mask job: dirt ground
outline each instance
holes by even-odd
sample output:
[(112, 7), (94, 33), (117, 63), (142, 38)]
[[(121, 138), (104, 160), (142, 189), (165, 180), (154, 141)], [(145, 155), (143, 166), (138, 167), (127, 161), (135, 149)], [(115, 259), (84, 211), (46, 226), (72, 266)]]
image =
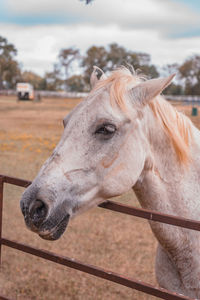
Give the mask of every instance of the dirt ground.
[[(5, 185), (4, 194), (3, 221), (3, 236), (48, 250), (114, 271), (155, 285), (154, 262), (156, 247), (156, 241), (152, 234), (147, 221), (134, 217), (128, 216), (98, 208), (92, 209), (71, 222), (63, 236), (58, 241), (52, 242), (43, 240), (26, 228), (19, 207), (19, 203), (23, 188)], [(82, 99), (43, 99), (42, 103), (21, 102), (17, 103), (15, 98), (0, 96), (0, 173), (30, 180), (34, 178), (44, 161), (51, 153), (58, 141), (63, 130), (62, 119)], [(49, 262), (7, 247), (3, 247), (2, 256), (2, 263), (0, 277), (0, 293), (14, 299), (43, 300), (49, 299), (98, 300), (108, 299), (113, 300), (129, 299), (144, 300), (156, 298), (86, 274), (78, 271)], [(115, 200), (132, 205), (138, 205), (135, 195), (131, 191)], [(190, 116), (191, 112), (191, 106), (181, 106), (180, 109)], [(199, 117), (192, 117), (195, 124), (199, 127)]]

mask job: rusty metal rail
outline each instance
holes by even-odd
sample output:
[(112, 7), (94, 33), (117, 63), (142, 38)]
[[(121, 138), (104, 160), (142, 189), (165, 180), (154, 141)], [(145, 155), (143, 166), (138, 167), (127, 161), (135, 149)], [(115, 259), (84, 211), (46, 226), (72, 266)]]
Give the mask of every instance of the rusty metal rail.
[[(90, 265), (68, 257), (62, 256), (56, 254), (45, 250), (41, 250), (37, 248), (31, 246), (7, 239), (2, 237), (2, 223), (3, 201), (3, 187), (4, 183), (7, 183), (23, 187), (26, 187), (32, 183), (29, 181), (3, 175), (0, 175), (0, 255), (1, 253), (1, 247), (2, 245), (16, 249), (26, 253), (28, 253), (56, 263), (96, 276), (128, 287), (163, 299), (173, 300), (184, 299), (192, 299), (185, 296), (176, 294), (164, 289), (155, 287), (141, 281), (130, 278), (125, 277), (120, 274), (117, 274), (107, 270), (102, 269), (98, 267)], [(186, 228), (195, 230), (200, 231), (200, 222), (186, 219), (185, 218), (173, 216), (152, 211), (120, 204), (116, 203), (112, 201), (108, 201), (99, 205), (100, 207), (134, 216), (139, 217), (153, 221), (156, 221)], [(6, 299), (8, 298), (1, 298), (0, 295), (0, 299)]]
[(8, 298), (6, 297), (1, 294), (0, 295), (0, 300), (14, 300), (10, 298)]

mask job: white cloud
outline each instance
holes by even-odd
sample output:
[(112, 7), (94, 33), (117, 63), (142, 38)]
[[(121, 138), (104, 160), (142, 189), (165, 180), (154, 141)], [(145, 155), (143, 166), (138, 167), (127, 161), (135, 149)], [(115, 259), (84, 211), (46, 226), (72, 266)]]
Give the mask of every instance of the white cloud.
[(103, 45), (105, 46), (113, 42), (115, 42), (131, 50), (146, 52), (152, 55), (152, 63), (159, 65), (176, 62), (180, 63), (188, 56), (197, 53), (200, 55), (200, 37), (173, 39), (167, 39), (160, 36), (158, 31), (154, 29), (133, 29), (125, 30), (116, 25), (109, 25), (94, 27), (87, 25), (80, 26), (64, 25), (43, 25), (24, 27), (26, 26), (0, 24), (0, 29), (1, 35), (5, 36), (10, 42), (14, 43), (18, 51), (18, 61), (22, 62), (25, 69), (32, 70), (42, 75), (46, 71), (50, 70), (54, 62), (56, 62), (58, 53), (61, 48), (74, 46), (80, 49), (82, 53), (92, 45)]
[(5, 24), (0, 23), (0, 29), (1, 35), (5, 36), (10, 42), (14, 43), (18, 51), (18, 59), (23, 65), (25, 69), (29, 69), (41, 74), (47, 71), (51, 70), (53, 64), (56, 60), (60, 49), (73, 46), (80, 49), (84, 53), (86, 49), (93, 45), (105, 45), (115, 42), (133, 51), (141, 51), (151, 54), (153, 63), (159, 65), (176, 62), (182, 62), (186, 57), (196, 53), (200, 54), (200, 37), (182, 38), (172, 38), (172, 36), (184, 35), (187, 32), (199, 29), (200, 30), (199, 15), (187, 7), (171, 0), (95, 0), (92, 4), (87, 6), (78, 0), (58, 0), (54, 1), (44, 0), (6, 0), (6, 4), (11, 14), (21, 16), (28, 16), (32, 19), (39, 17), (41, 21), (43, 16), (49, 16), (53, 18), (59, 16), (63, 21), (63, 16), (66, 17), (66, 24), (28, 26)]
[(156, 29), (162, 35), (177, 35), (185, 30), (189, 31), (198, 28), (200, 29), (199, 19), (200, 15), (193, 11), (189, 7), (171, 0), (96, 0), (87, 6), (78, 0), (69, 1), (63, 0), (50, 1), (48, 0), (7, 0), (6, 3), (9, 9), (13, 14), (34, 16), (45, 16), (49, 15), (66, 17), (66, 21), (72, 20), (74, 22), (78, 24), (107, 25), (117, 25), (122, 28), (131, 29), (135, 28), (142, 29)]

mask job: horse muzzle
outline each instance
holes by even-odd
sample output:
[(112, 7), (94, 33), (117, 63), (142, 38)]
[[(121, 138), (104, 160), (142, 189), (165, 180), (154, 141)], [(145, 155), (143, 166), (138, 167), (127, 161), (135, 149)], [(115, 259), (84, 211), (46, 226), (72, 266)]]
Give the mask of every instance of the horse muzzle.
[(70, 216), (66, 211), (64, 203), (56, 207), (50, 212), (48, 205), (41, 199), (36, 198), (36, 193), (27, 193), (25, 192), (20, 202), (21, 211), (24, 216), (25, 223), (28, 228), (39, 235), (42, 238), (48, 240), (55, 240), (59, 239), (64, 232), (66, 228), (69, 221)]
[[(57, 225), (52, 228), (49, 229), (48, 222), (49, 224), (49, 220), (46, 221), (38, 233), (41, 238), (48, 240), (55, 240), (59, 239), (66, 229), (67, 226), (70, 218), (70, 215), (68, 214), (63, 217), (63, 218)], [(48, 229), (45, 229), (46, 228)]]

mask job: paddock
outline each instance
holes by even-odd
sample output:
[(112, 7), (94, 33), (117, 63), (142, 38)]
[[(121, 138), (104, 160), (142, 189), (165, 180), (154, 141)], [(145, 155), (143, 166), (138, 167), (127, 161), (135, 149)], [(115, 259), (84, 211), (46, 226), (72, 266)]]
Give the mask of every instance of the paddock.
[[(2, 225), (3, 217), (2, 219), (3, 205), (3, 189), (4, 183), (8, 183), (14, 185), (25, 187), (27, 187), (31, 182), (17, 178), (7, 176), (0, 174), (0, 259), (1, 257), (1, 246), (3, 245), (23, 252), (28, 253), (59, 264), (102, 278), (145, 293), (149, 295), (152, 295), (162, 299), (174, 300), (183, 299), (192, 299), (182, 295), (178, 295), (167, 290), (150, 285), (147, 283), (131, 278), (126, 277), (121, 274), (113, 273), (115, 272), (110, 271), (78, 261), (73, 258), (69, 258), (64, 256), (60, 256), (54, 253), (29, 246), (9, 239), (2, 236)], [(108, 201), (99, 205), (99, 207), (126, 214), (142, 218), (153, 221), (161, 222), (163, 223), (190, 229), (200, 231), (200, 222), (186, 219), (179, 217), (172, 216), (152, 211), (120, 204), (113, 201)], [(3, 296), (0, 297), (3, 299), (8, 299)]]
[[(124, 274), (128, 277), (142, 280), (153, 286), (155, 282), (153, 270), (156, 243), (146, 222), (131, 216), (112, 213), (103, 210), (95, 209), (89, 212), (79, 220), (72, 222), (63, 239), (53, 245), (48, 242), (41, 241), (38, 237), (34, 236), (25, 229), (18, 205), (18, 201), (23, 188), (10, 187), (6, 185), (5, 190), (3, 228), (3, 233), (12, 240), (16, 240), (23, 244), (28, 244), (32, 247), (43, 248), (63, 255), (82, 260), (88, 264), (98, 265), (114, 272)], [(62, 131), (62, 117), (80, 100), (60, 102), (55, 103), (53, 99), (40, 104), (28, 104), (17, 106), (11, 99), (0, 99), (1, 105), (1, 144), (2, 156), (1, 173), (7, 174), (19, 177), (32, 179), (36, 173), (44, 159), (48, 156)], [(49, 299), (61, 298), (62, 293), (66, 293), (66, 299), (91, 299), (94, 294), (96, 299), (107, 297), (111, 299), (131, 299), (153, 299), (155, 298), (102, 280), (93, 279), (79, 272), (75, 273), (70, 271), (67, 274), (63, 267), (57, 270), (53, 264), (48, 266), (39, 259), (32, 258), (30, 263), (30, 256), (12, 250), (6, 247), (2, 254), (2, 270), (3, 278), (1, 284), (1, 292), (8, 297), (23, 299), (42, 299), (42, 293), (47, 299), (47, 291), (50, 295)], [(122, 198), (116, 200), (129, 205), (136, 205), (135, 197), (131, 191)], [(47, 273), (63, 275), (63, 286), (56, 280), (52, 282), (53, 288), (48, 290), (48, 281), (54, 278)], [(28, 286), (23, 286), (18, 277), (24, 275), (24, 281)], [(184, 107), (186, 114), (190, 115), (191, 107)], [(30, 265), (35, 263), (40, 266), (39, 270)], [(36, 291), (38, 280), (40, 280), (41, 287)], [(199, 120), (196, 116), (193, 121), (198, 125)], [(7, 244), (3, 235), (2, 244)], [(67, 247), (69, 240), (74, 244)], [(83, 293), (85, 290), (85, 298)]]

